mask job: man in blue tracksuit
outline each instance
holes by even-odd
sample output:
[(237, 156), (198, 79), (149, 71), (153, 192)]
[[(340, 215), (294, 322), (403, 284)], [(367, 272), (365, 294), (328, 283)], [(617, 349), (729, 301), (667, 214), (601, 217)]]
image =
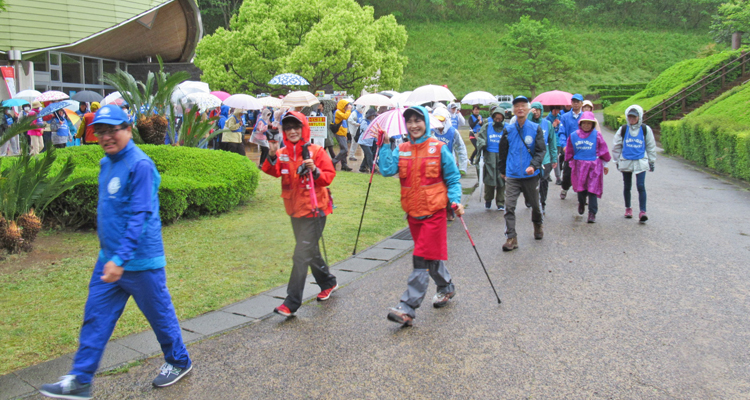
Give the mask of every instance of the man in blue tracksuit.
[[(583, 96), (579, 94), (573, 94), (571, 101), (572, 109), (561, 116), (561, 125), (558, 131), (558, 142), (562, 147), (563, 153), (567, 142), (568, 136), (579, 129), (578, 121), (582, 113)], [(562, 190), (560, 195), (561, 199), (565, 199), (568, 191), (572, 185), (571, 180), (571, 169), (567, 162), (564, 162), (562, 167), (563, 171)], [(564, 154), (561, 154), (563, 161), (564, 159)]]
[(515, 210), (518, 197), (523, 193), (526, 203), (530, 204), (532, 211), (532, 222), (534, 226), (534, 238), (540, 241), (543, 237), (543, 217), (540, 209), (539, 192), (539, 181), (543, 160), (547, 150), (543, 130), (539, 125), (527, 119), (530, 110), (529, 101), (525, 96), (518, 96), (513, 101), (513, 111), (517, 120), (512, 124), (505, 124), (499, 146), (499, 163), (498, 168), (501, 175), (505, 180), (505, 216), (507, 241), (502, 247), (503, 251), (511, 251), (518, 248), (517, 234), (515, 228)]
[(99, 191), (97, 226), (101, 249), (89, 285), (89, 289), (79, 341), (79, 348), (75, 355), (72, 370), (57, 383), (43, 385), (40, 393), (50, 397), (72, 399), (90, 399), (91, 382), (104, 352), (105, 347), (128, 300), (132, 296), (152, 327), (164, 353), (165, 361), (152, 384), (157, 387), (169, 386), (185, 376), (193, 367), (182, 339), (181, 329), (166, 284), (166, 262), (161, 233), (158, 191), (161, 178), (152, 160), (133, 143), (131, 127), (127, 115), (117, 105), (107, 105), (98, 110), (91, 124), (106, 155), (100, 162)]

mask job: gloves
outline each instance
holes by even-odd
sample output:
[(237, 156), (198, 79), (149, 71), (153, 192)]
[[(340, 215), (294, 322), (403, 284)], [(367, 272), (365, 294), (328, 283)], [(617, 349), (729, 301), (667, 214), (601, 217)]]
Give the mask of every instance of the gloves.
[(649, 164), (649, 170), (650, 172), (654, 172), (655, 166), (656, 165), (652, 162), (650, 163)]
[(383, 144), (385, 136), (385, 131), (381, 129), (379, 129), (378, 132), (377, 143), (378, 147), (379, 147)]

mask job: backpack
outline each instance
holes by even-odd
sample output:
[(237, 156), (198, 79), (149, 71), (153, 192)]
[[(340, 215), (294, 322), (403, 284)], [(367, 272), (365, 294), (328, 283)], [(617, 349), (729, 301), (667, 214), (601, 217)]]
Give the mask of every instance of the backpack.
[(342, 121), (338, 123), (333, 123), (334, 122), (335, 122), (335, 117), (336, 111), (335, 109), (332, 113), (332, 123), (328, 123), (328, 128), (330, 129), (332, 133), (336, 134), (340, 128), (343, 122), (343, 118)]
[[(620, 135), (623, 139), (624, 141), (624, 137), (626, 130), (627, 128), (628, 130), (628, 125), (626, 124), (624, 125), (622, 125), (620, 129)], [(648, 125), (642, 124), (641, 123), (641, 128), (640, 128), (643, 133), (644, 137), (644, 141), (646, 136)]]

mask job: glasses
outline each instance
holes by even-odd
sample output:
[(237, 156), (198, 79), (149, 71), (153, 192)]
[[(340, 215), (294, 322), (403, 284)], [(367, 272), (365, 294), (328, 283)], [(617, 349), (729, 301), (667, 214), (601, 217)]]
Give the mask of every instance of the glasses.
[(125, 129), (126, 128), (120, 127), (104, 130), (97, 130), (93, 133), (96, 137), (113, 136), (118, 132)]

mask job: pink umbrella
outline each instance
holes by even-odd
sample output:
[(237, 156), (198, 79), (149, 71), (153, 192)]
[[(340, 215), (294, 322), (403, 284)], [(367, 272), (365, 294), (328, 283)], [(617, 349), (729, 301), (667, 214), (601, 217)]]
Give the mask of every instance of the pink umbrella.
[(388, 137), (400, 137), (407, 132), (403, 115), (406, 108), (399, 108), (390, 110), (380, 115), (373, 120), (364, 134), (364, 138), (377, 138), (379, 129), (383, 129)]
[(38, 97), (34, 100), (41, 102), (53, 101), (57, 101), (69, 99), (68, 95), (62, 92), (58, 91), (48, 91), (43, 93)]
[(222, 91), (213, 91), (209, 93), (217, 97), (222, 101), (227, 100), (225, 99), (231, 96), (231, 94), (223, 91)]
[(539, 101), (543, 106), (558, 106), (571, 105), (571, 99), (573, 95), (567, 92), (556, 90), (545, 92), (540, 94), (533, 99), (531, 103)]

